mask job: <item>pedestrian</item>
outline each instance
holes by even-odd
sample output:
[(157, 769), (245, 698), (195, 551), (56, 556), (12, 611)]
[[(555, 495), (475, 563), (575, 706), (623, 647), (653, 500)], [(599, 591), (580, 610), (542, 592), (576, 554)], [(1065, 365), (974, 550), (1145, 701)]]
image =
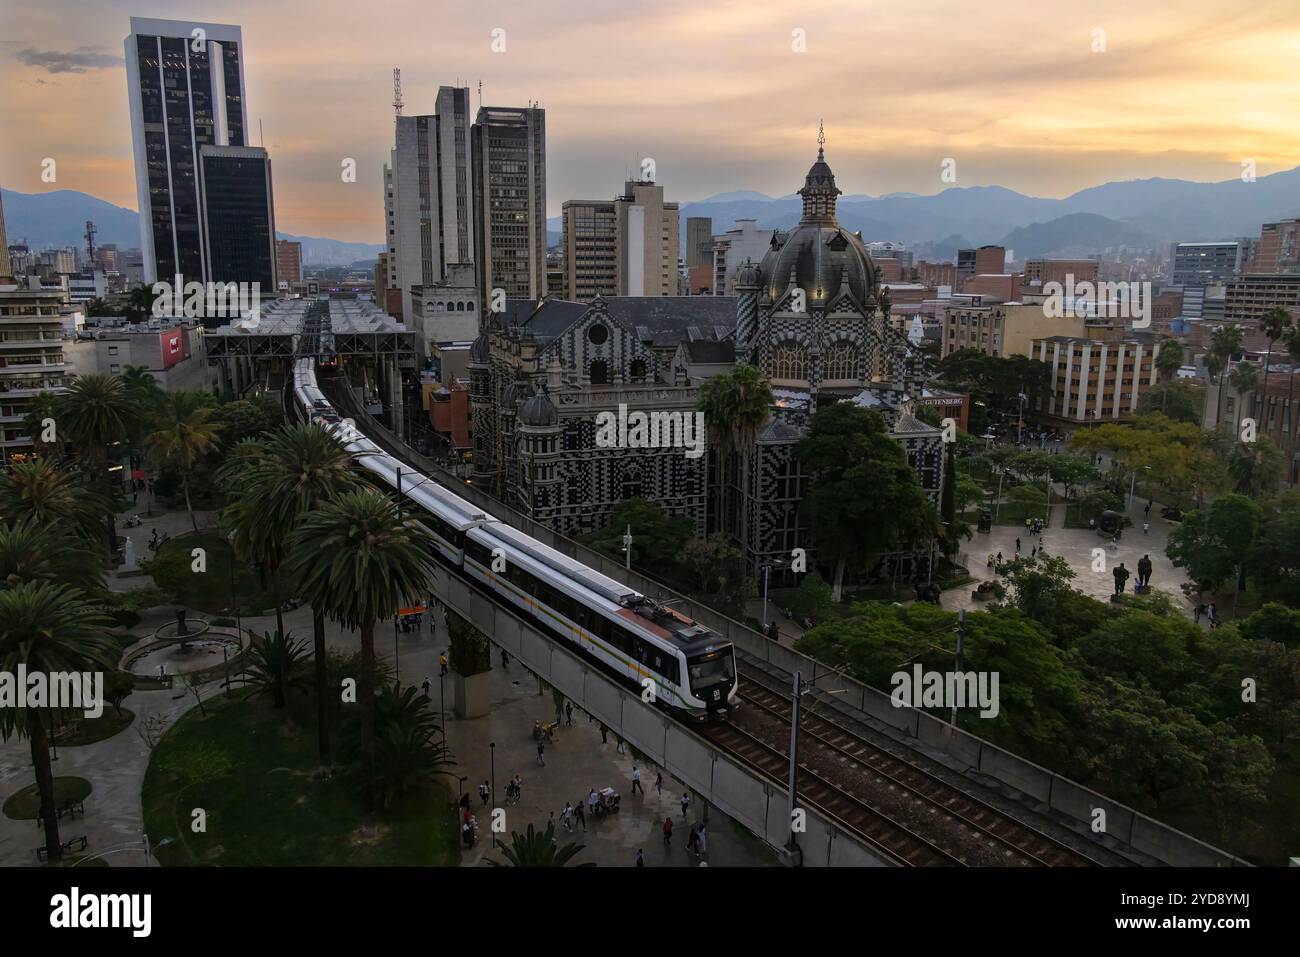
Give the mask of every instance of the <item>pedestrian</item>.
[(1148, 533), (1150, 525), (1148, 521), (1144, 521), (1143, 526), (1143, 531), (1144, 535)]
[(707, 850), (707, 843), (705, 826), (702, 821), (697, 828), (696, 847), (697, 858), (705, 855)]
[(431, 686), (430, 679), (427, 675), (423, 681), (421, 685), (423, 692), (426, 697), (429, 695)]
[(572, 716), (574, 710), (572, 702), (568, 702), (566, 705), (566, 724), (571, 727), (573, 724)]
[(579, 824), (581, 824), (584, 834), (587, 830), (586, 819), (584, 804), (581, 798), (576, 804), (574, 810), (575, 816)]
[(572, 818), (573, 814), (572, 805), (567, 800), (562, 811), (562, 823), (566, 832), (572, 832), (573, 828), (573, 823)]
[(1127, 580), (1130, 576), (1130, 572), (1126, 568), (1122, 561), (1113, 571), (1115, 587), (1115, 595), (1123, 594)]
[(642, 849), (638, 849), (636, 857), (636, 867), (644, 867), (643, 853)]
[(698, 837), (696, 830), (693, 828), (689, 828), (686, 850), (690, 853), (694, 852), (698, 858), (698, 851), (696, 850)]
[(1211, 602), (1208, 606), (1207, 615), (1210, 629), (1214, 629), (1217, 628), (1217, 608), (1215, 603)]
[(1031, 560), (1035, 558), (1037, 553), (1037, 547), (1031, 547)]
[(448, 659), (445, 652), (440, 652), (439, 656), (440, 676), (445, 676), (448, 671)]
[(485, 780), (478, 788), (483, 808), (487, 806), (489, 802), (490, 789), (487, 781)]
[(657, 772), (655, 785), (658, 796), (662, 796), (663, 777), (661, 772)]
[(507, 651), (503, 648), (501, 651), (501, 661), (503, 670), (508, 667), (509, 660), (509, 656)]
[(665, 848), (670, 848), (673, 829), (672, 820), (670, 816), (665, 818), (662, 828)]
[(621, 754), (626, 754), (626, 744), (624, 740), (621, 736), (618, 736), (617, 748), (617, 752)]
[(639, 790), (644, 797), (644, 790), (641, 786), (640, 779), (640, 772), (638, 767), (634, 766), (632, 773), (632, 794), (635, 795)]
[(602, 722), (600, 731), (601, 729), (602, 744), (607, 743), (607, 728)]
[(593, 787), (589, 792), (587, 800), (588, 806), (588, 810), (594, 820), (596, 817), (596, 812), (595, 810), (598, 803), (598, 798), (596, 790)]
[(1149, 516), (1152, 506), (1154, 500), (1149, 500), (1144, 509), (1144, 515)]
[(684, 821), (687, 819), (688, 809), (690, 802), (690, 798), (688, 792), (683, 792), (680, 802)]
[(545, 766), (544, 753), (545, 748), (544, 741), (539, 740), (536, 748), (537, 754), (537, 764), (540, 766)]
[(1194, 624), (1199, 625), (1202, 616), (1205, 612), (1205, 605), (1203, 604), (1197, 604), (1194, 609)]
[(513, 780), (515, 799), (517, 804), (521, 797), (522, 780), (520, 776), (516, 773)]
[(1021, 548), (1021, 540), (1018, 536), (1015, 540), (1015, 553), (1018, 558)]

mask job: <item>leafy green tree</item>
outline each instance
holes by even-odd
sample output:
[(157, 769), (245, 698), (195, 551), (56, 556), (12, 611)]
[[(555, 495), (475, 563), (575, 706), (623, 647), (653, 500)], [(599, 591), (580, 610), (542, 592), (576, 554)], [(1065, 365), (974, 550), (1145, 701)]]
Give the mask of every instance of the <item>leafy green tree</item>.
[[(561, 847), (557, 846), (554, 823), (550, 823), (544, 832), (537, 832), (531, 823), (524, 834), (512, 831), (510, 846), (501, 846), (500, 851), (505, 859), (504, 863), (489, 858), (485, 859), (486, 865), (494, 867), (564, 867), (586, 846), (571, 842)], [(596, 866), (591, 862), (586, 862), (575, 866), (583, 867)]]
[(211, 420), (215, 409), (209, 394), (198, 390), (169, 393), (165, 395), (158, 417), (158, 429), (148, 436), (146, 441), (150, 454), (157, 463), (175, 466), (181, 473), (186, 505), (194, 531), (199, 531), (191, 500), (190, 479), (196, 463), (215, 448), (221, 427)]
[(683, 516), (671, 515), (658, 504), (639, 497), (619, 502), (611, 511), (609, 523), (603, 531), (586, 536), (581, 540), (593, 548), (619, 560), (624, 559), (623, 538), (629, 525), (633, 536), (632, 561), (640, 567), (650, 569), (674, 568), (681, 559), (684, 547), (693, 534), (691, 521)]
[(692, 538), (682, 547), (681, 567), (694, 593), (707, 598), (713, 606), (732, 613), (743, 612), (744, 601), (755, 587), (742, 553), (725, 534), (716, 533), (704, 539)]
[(116, 713), (121, 717), (123, 702), (136, 690), (133, 675), (117, 669), (106, 672), (104, 682), (104, 698), (113, 705)]
[(368, 818), (374, 811), (375, 756), (375, 706), (374, 695), (376, 623), (392, 618), (399, 609), (424, 599), (434, 578), (433, 539), (418, 526), (400, 522), (392, 498), (370, 491), (345, 492), (318, 507), (299, 522), (289, 537), (287, 571), (298, 581), (306, 600), (346, 627), (360, 630), (362, 654), (361, 679), (357, 690), (361, 727), (361, 748), (363, 767), (362, 808)]
[(1300, 495), (1292, 491), (1262, 512), (1260, 531), (1254, 547), (1246, 557), (1246, 570), (1266, 597), (1296, 607), (1300, 607)]
[[(1258, 504), (1245, 496), (1233, 493), (1219, 498), (1208, 507), (1188, 514), (1170, 536), (1165, 552), (1177, 567), (1185, 568), (1201, 590), (1213, 590), (1229, 579), (1239, 578), (1246, 556), (1255, 544), (1261, 521), (1261, 510)], [(1234, 607), (1241, 585), (1240, 581), (1234, 593)]]
[(1068, 500), (1074, 497), (1074, 493), (1082, 486), (1086, 486), (1097, 479), (1098, 475), (1096, 467), (1090, 457), (1065, 454), (1048, 456), (1047, 473), (1053, 482), (1063, 485), (1064, 496)]
[(810, 434), (798, 444), (794, 454), (811, 478), (802, 504), (814, 529), (820, 553), (835, 562), (833, 593), (836, 601), (840, 600), (846, 568), (863, 566), (868, 558), (904, 543), (927, 540), (940, 532), (937, 516), (899, 444), (892, 439), (880, 414), (851, 403), (838, 403), (818, 411), (812, 418)]
[(278, 403), (269, 394), (259, 394), (253, 397), (228, 402), (217, 407), (212, 416), (212, 421), (220, 427), (222, 448), (229, 449), (246, 439), (264, 439), (283, 424), (283, 416)]
[(1277, 602), (1267, 602), (1250, 615), (1238, 622), (1238, 631), (1243, 638), (1254, 641), (1266, 641), (1277, 642), (1293, 649), (1300, 649), (1300, 611)]
[(1210, 727), (1211, 741), (1206, 760), (1207, 772), (1205, 784), (1206, 794), (1220, 840), (1225, 842), (1238, 840), (1246, 833), (1257, 829), (1261, 811), (1268, 807), (1269, 789), (1276, 765), (1266, 746), (1258, 737), (1240, 734), (1230, 723), (1222, 722)]
[(790, 603), (791, 614), (798, 620), (810, 619), (820, 623), (825, 621), (834, 606), (833, 596), (831, 587), (815, 569), (811, 569), (801, 580)]
[(1169, 337), (1163, 337), (1160, 343), (1160, 350), (1155, 362), (1156, 367), (1162, 379), (1172, 379), (1177, 373), (1184, 363), (1184, 351), (1180, 342), (1176, 339)]
[[(441, 769), (452, 763), (445, 745), (439, 739), (439, 725), (429, 697), (415, 687), (402, 688), (396, 681), (380, 685), (375, 705), (376, 773), (374, 786), (379, 806), (386, 812), (402, 798), (426, 786)], [(354, 773), (363, 773), (363, 764), (356, 760), (361, 752), (359, 736), (350, 725), (341, 737), (340, 750), (343, 757), (349, 759)]]
[(1113, 610), (1108, 604), (1086, 596), (1070, 585), (1075, 575), (1068, 562), (1059, 555), (1039, 555), (1031, 559), (1025, 558), (1012, 562), (1004, 580), (1009, 592), (1004, 604), (1017, 609), (1025, 616), (1049, 629), (1059, 644), (1068, 646), (1080, 635), (1086, 634), (1099, 627), (1113, 615)]
[(491, 645), (488, 636), (470, 621), (448, 608), (447, 615), (447, 626), (449, 637), (449, 650), (448, 655), (450, 667), (462, 676), (470, 676), (488, 671), (491, 667)]
[(1228, 457), (1227, 470), (1234, 482), (1234, 491), (1251, 497), (1262, 498), (1275, 490), (1282, 478), (1285, 468), (1282, 453), (1269, 439), (1259, 435), (1254, 442), (1234, 442)]
[[(28, 581), (0, 590), (0, 670), (15, 675), (21, 666), (29, 673), (89, 672), (113, 669), (117, 648), (108, 633), (108, 619), (75, 588), (45, 581)], [(49, 749), (55, 709), (47, 707), (0, 707), (0, 734), (6, 741), (15, 734), (28, 739), (41, 804), (40, 813), (49, 860), (58, 861), (62, 854)]]
[[(309, 423), (279, 429), (262, 441), (245, 439), (237, 443), (221, 475), (228, 501), (223, 519), (236, 553), (269, 569), (276, 587), (277, 619), (281, 629), (279, 575), (287, 555), (289, 537), (302, 520), (338, 494), (359, 488), (361, 481), (352, 455), (321, 425)], [(326, 682), (325, 608), (313, 602), (313, 639), (317, 708), (318, 751), (322, 771), (330, 766), (329, 725), (326, 702), (331, 695)]]
[(1203, 421), (1205, 398), (1205, 391), (1196, 384), (1194, 380), (1182, 378), (1173, 378), (1158, 382), (1155, 386), (1145, 390), (1139, 398), (1138, 409), (1139, 414), (1146, 414), (1155, 411), (1159, 411), (1176, 421), (1198, 425)]

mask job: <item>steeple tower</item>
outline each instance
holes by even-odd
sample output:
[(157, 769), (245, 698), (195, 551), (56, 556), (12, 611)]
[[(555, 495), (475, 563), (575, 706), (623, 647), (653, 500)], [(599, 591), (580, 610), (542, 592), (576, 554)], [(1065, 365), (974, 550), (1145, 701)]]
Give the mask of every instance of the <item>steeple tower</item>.
[(825, 142), (824, 125), (819, 121), (818, 143), (819, 147), (817, 160), (810, 169), (803, 188), (798, 192), (803, 200), (803, 212), (801, 222), (833, 227), (837, 225), (835, 214), (836, 197), (843, 192), (836, 187), (833, 174), (824, 158), (824, 146)]

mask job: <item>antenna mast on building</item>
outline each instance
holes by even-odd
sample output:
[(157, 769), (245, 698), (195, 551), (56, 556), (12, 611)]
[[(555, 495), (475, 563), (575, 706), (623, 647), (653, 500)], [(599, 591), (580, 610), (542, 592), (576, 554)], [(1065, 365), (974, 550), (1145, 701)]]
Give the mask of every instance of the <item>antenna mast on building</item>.
[(93, 269), (95, 260), (95, 237), (97, 230), (93, 221), (86, 221), (84, 238), (86, 239), (88, 257), (90, 268)]
[(403, 102), (400, 69), (395, 67), (393, 70), (393, 99), (392, 103), (395, 113), (395, 118), (402, 116)]

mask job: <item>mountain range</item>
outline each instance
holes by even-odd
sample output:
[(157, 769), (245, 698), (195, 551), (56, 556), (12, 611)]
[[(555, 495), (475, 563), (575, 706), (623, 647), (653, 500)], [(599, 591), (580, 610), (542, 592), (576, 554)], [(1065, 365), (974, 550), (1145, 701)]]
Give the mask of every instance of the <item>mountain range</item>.
[[(1018, 259), (1034, 256), (1085, 256), (1122, 248), (1154, 248), (1171, 241), (1206, 241), (1258, 236), (1261, 223), (1300, 216), (1300, 171), (1299, 167), (1244, 182), (1239, 179), (1208, 183), (1160, 178), (1110, 182), (1058, 199), (1031, 197), (1000, 186), (952, 187), (929, 196), (906, 193), (842, 196), (836, 206), (839, 222), (869, 240), (899, 240), (915, 250), (918, 258), (951, 259), (956, 248), (996, 243), (1015, 251)], [(35, 247), (82, 245), (85, 220), (96, 222), (99, 243), (139, 246), (137, 213), (71, 189), (34, 194), (2, 190), (9, 242), (25, 239)], [(683, 245), (686, 217), (711, 217), (715, 234), (724, 232), (740, 219), (755, 219), (759, 228), (789, 228), (799, 221), (802, 203), (796, 194), (778, 197), (741, 189), (681, 204)], [(382, 244), (344, 242), (330, 238), (277, 233), (280, 238), (303, 242), (305, 264), (344, 265), (373, 258), (384, 248)], [(561, 217), (548, 218), (548, 244), (560, 241)]]

